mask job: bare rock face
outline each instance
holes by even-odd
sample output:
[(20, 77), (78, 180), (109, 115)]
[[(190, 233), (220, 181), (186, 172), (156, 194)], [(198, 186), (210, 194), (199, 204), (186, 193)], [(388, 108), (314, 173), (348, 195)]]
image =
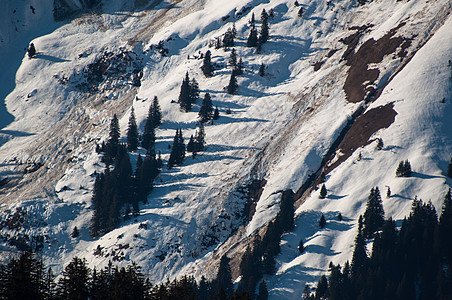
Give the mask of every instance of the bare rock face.
[(100, 0), (79, 0), (81, 1), (73, 0), (54, 0), (54, 10), (53, 12), (55, 21), (63, 21), (68, 19), (72, 17), (76, 14), (84, 11), (93, 10), (100, 10), (102, 4)]

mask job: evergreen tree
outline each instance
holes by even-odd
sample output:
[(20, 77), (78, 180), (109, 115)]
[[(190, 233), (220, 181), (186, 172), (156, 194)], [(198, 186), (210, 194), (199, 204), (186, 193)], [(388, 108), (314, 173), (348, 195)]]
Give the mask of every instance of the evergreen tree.
[(182, 135), (182, 129), (177, 129), (176, 132), (173, 142), (172, 150), (170, 154), (170, 157), (168, 161), (168, 166), (169, 170), (173, 166), (182, 164), (182, 163), (185, 158), (185, 146), (184, 141)]
[(78, 228), (76, 227), (78, 226), (74, 226), (73, 230), (71, 234), (71, 237), (74, 238), (78, 237), (80, 233)]
[(219, 119), (219, 110), (217, 106), (214, 111), (213, 118), (213, 120), (215, 120)]
[(261, 19), (262, 23), (261, 30), (259, 38), (259, 43), (262, 44), (266, 42), (268, 40), (269, 36), (269, 28), (268, 19), (268, 15), (265, 9), (263, 9), (261, 15)]
[(242, 58), (240, 58), (236, 66), (233, 71), (238, 76), (243, 75), (243, 62)]
[(288, 232), (292, 230), (295, 226), (294, 223), (294, 193), (290, 189), (283, 192), (282, 195), (281, 199), (280, 210), (277, 216), (277, 217), (280, 221), (281, 226), (283, 232)]
[(191, 136), (188, 143), (187, 144), (186, 151), (188, 152), (192, 152), (192, 153), (196, 152), (195, 149), (195, 141), (193, 135), (191, 135)]
[(86, 263), (86, 260), (74, 257), (70, 263), (64, 268), (63, 274), (58, 283), (58, 293), (60, 298), (65, 299), (88, 299), (89, 295), (90, 270)]
[(153, 127), (156, 128), (162, 124), (162, 115), (161, 110), (157, 96), (154, 96), (153, 101), (152, 105), (151, 103), (150, 113), (152, 113), (152, 115)]
[(257, 30), (255, 27), (254, 13), (253, 12), (251, 21), (249, 22), (250, 24), (250, 33), (247, 40), (247, 46), (250, 47), (256, 47), (258, 44), (258, 37)]
[(396, 171), (396, 176), (399, 177), (410, 177), (412, 172), (410, 162), (407, 160), (399, 162), (399, 164)]
[(230, 94), (235, 94), (237, 92), (238, 88), (238, 84), (236, 78), (236, 76), (234, 72), (232, 72), (231, 75), (229, 83), (227, 87), (227, 92)]
[(327, 190), (325, 186), (325, 184), (323, 184), (320, 190), (320, 198), (323, 199), (327, 196)]
[(391, 196), (391, 190), (389, 186), (387, 186), (387, 193), (386, 194), (387, 198), (390, 198)]
[(448, 166), (447, 175), (449, 178), (452, 178), (452, 157)]
[(258, 70), (259, 76), (263, 77), (264, 75), (265, 77), (265, 66), (262, 62), (261, 65), (259, 67), (259, 72)]
[(36, 50), (34, 44), (35, 43), (30, 43), (29, 47), (27, 51), (28, 57), (31, 58), (35, 56), (36, 54)]
[(149, 109), (148, 116), (147, 116), (144, 130), (142, 138), (142, 147), (146, 149), (149, 153), (155, 152), (155, 126), (156, 122), (154, 120), (155, 116), (156, 118), (155, 112), (154, 105), (152, 104)]
[(202, 123), (206, 123), (208, 121), (213, 118), (213, 107), (211, 97), (209, 93), (206, 93), (203, 100), (199, 113), (200, 122)]
[(301, 238), (298, 246), (298, 249), (300, 253), (303, 253), (305, 248), (304, 247), (303, 241)]
[(187, 71), (184, 79), (183, 79), (179, 96), (179, 104), (182, 110), (186, 112), (187, 112), (191, 111), (192, 103), (191, 95), (190, 79)]
[(326, 299), (328, 295), (328, 281), (325, 275), (322, 275), (317, 285), (315, 296), (315, 299)]
[(234, 33), (231, 28), (228, 28), (228, 29), (224, 35), (223, 38), (223, 46), (224, 48), (233, 47), (234, 45)]
[(230, 55), (228, 62), (230, 66), (231, 66), (234, 71), (237, 65), (237, 56), (235, 48), (233, 48)]
[(230, 262), (229, 258), (225, 255), (223, 255), (220, 260), (220, 263), (216, 278), (214, 282), (215, 295), (216, 294), (222, 289), (226, 296), (229, 297), (232, 295), (233, 291), (233, 287), (231, 271), (229, 263)]
[(368, 259), (366, 249), (366, 245), (364, 237), (362, 231), (358, 230), (358, 233), (355, 239), (354, 251), (353, 252), (351, 266), (351, 275), (354, 280), (365, 279), (360, 277), (364, 275), (364, 270), (367, 265)]
[(195, 138), (195, 152), (199, 152), (204, 150), (205, 146), (205, 132), (203, 124), (201, 123), (198, 130), (197, 130)]
[(201, 65), (201, 69), (203, 73), (206, 77), (210, 77), (213, 76), (213, 72), (214, 70), (213, 66), (211, 62), (211, 51), (209, 50), (207, 50), (204, 57), (202, 67)]
[(265, 282), (265, 280), (261, 280), (260, 284), (259, 285), (259, 293), (257, 299), (258, 300), (267, 300), (268, 298), (268, 293), (267, 286)]
[(299, 11), (298, 9), (298, 17), (302, 18), (303, 17), (303, 13), (304, 13), (303, 7), (300, 7)]
[(370, 194), (367, 201), (366, 210), (363, 216), (364, 218), (364, 224), (363, 233), (365, 238), (369, 238), (384, 225), (384, 213), (382, 201), (378, 187), (376, 187), (371, 189)]
[(377, 139), (377, 144), (376, 149), (378, 150), (382, 150), (384, 146), (383, 142), (384, 141), (380, 138)]
[(452, 266), (452, 240), (450, 237), (452, 230), (452, 202), (451, 189), (449, 189), (445, 196), (439, 221), (439, 233), (440, 241), (441, 253), (446, 259), (448, 263)]
[(326, 220), (323, 213), (322, 214), (319, 220), (319, 226), (320, 228), (324, 228), (326, 225)]
[(129, 119), (127, 133), (127, 147), (128, 151), (133, 151), (137, 150), (138, 146), (138, 128), (136, 123), (135, 112), (134, 114), (134, 109), (132, 106), (131, 113)]
[(344, 220), (343, 219), (343, 217), (341, 213), (339, 212), (337, 216), (337, 219), (340, 221)]
[(120, 131), (119, 122), (116, 114), (114, 114), (110, 124), (109, 138), (107, 142), (105, 151), (104, 156), (104, 160), (107, 165), (111, 164), (111, 163), (114, 159), (116, 154), (117, 154), (119, 142), (120, 135)]
[(189, 85), (190, 89), (189, 88), (190, 94), (189, 92), (190, 97), (190, 100), (192, 104), (196, 102), (196, 101), (199, 96), (199, 87), (198, 83), (195, 78), (192, 78)]

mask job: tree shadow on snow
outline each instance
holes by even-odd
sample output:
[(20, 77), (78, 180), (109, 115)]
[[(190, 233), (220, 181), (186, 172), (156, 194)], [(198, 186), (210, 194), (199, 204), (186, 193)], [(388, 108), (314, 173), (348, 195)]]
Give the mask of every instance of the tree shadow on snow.
[(60, 58), (49, 55), (39, 53), (35, 55), (34, 58), (46, 60), (56, 63), (67, 62), (71, 61), (69, 60)]
[(440, 176), (424, 174), (417, 172), (412, 172), (411, 174), (411, 178), (412, 177), (423, 179), (430, 179), (441, 178), (445, 178), (441, 176)]

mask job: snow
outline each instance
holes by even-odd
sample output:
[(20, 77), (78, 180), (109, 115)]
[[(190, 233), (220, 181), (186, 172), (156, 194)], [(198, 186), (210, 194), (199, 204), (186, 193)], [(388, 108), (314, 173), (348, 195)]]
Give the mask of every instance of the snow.
[[(12, 178), (17, 187), (6, 186), (0, 193), (5, 215), (21, 206), (35, 222), (26, 229), (29, 235), (45, 235), (43, 257), (56, 273), (75, 255), (86, 258), (90, 266), (103, 267), (112, 259), (121, 266), (135, 260), (154, 283), (189, 272), (198, 276), (230, 235), (237, 231), (250, 235), (274, 217), (278, 213), (281, 191), (289, 189), (296, 191), (309, 176), (317, 171), (324, 156), (354, 113), (362, 104), (347, 103), (343, 89), (347, 69), (340, 59), (344, 46), (338, 40), (349, 35), (347, 27), (371, 23), (376, 25), (361, 39), (379, 38), (404, 20), (408, 21), (398, 34), (411, 37), (420, 32), (410, 50), (421, 45), (441, 25), (450, 6), (448, 1), (376, 1), (357, 8), (355, 1), (299, 1), (305, 9), (303, 19), (297, 17), (298, 8), (287, 0), (263, 1), (251, 0), (162, 2), (152, 9), (134, 12), (120, 10), (128, 1), (116, 0), (108, 3), (103, 14), (86, 14), (66, 24), (54, 23), (51, 16), (38, 16), (48, 21), (23, 32), (1, 31), (11, 39), (7, 47), (0, 43), (0, 56), (7, 72), (0, 74), (10, 82), (0, 93), (14, 119), (1, 123), (0, 176)], [(452, 22), (450, 18), (384, 90), (380, 98), (367, 109), (395, 102), (396, 120), (390, 127), (374, 134), (384, 140), (385, 148), (380, 151), (375, 150), (375, 142), (357, 151), (326, 178), (328, 197), (320, 200), (317, 192), (312, 193), (297, 211), (296, 229), (284, 236), (276, 275), (266, 278), (272, 299), (299, 299), (306, 282), (313, 283), (325, 272), (330, 261), (343, 264), (351, 255), (357, 217), (362, 213), (371, 187), (379, 186), (383, 196), (386, 214), (400, 221), (408, 213), (415, 194), (439, 208), (446, 188), (452, 184), (443, 174), (452, 153), (450, 118), (451, 70), (446, 61), (451, 58), (450, 37)], [(96, 239), (89, 237), (89, 225), (92, 213), (91, 200), (95, 172), (101, 172), (104, 167), (94, 149), (96, 144), (107, 138), (109, 122), (114, 113), (118, 113), (124, 138), (130, 112), (133, 105), (139, 127), (143, 130), (150, 103), (157, 95), (163, 112), (163, 123), (157, 131), (157, 147), (166, 163), (176, 129), (182, 128), (186, 142), (197, 126), (200, 99), (190, 113), (181, 112), (176, 101), (186, 71), (199, 82), (202, 98), (209, 91), (214, 105), (219, 107), (221, 118), (205, 126), (207, 149), (194, 158), (188, 156), (182, 166), (162, 170), (146, 205), (141, 205), (140, 216), (121, 223), (120, 227)], [(141, 88), (130, 87), (124, 79), (113, 80), (114, 90), (104, 83), (94, 95), (76, 89), (83, 80), (83, 69), (107, 51), (116, 52), (120, 49), (133, 50), (144, 67)], [(234, 22), (238, 33), (235, 48), (244, 61), (245, 73), (239, 80), (239, 93), (230, 96), (223, 89), (228, 83), (231, 70), (226, 66), (231, 52), (207, 47), (210, 41), (226, 32)], [(245, 46), (251, 13), (255, 13), (258, 28), (262, 8), (274, 10), (275, 18), (270, 20), (270, 39), (264, 46), (262, 55)], [(267, 181), (252, 221), (243, 229), (240, 217), (245, 201), (239, 190), (254, 179), (263, 179)], [(212, 78), (204, 78), (200, 69), (202, 61), (193, 57), (211, 49), (213, 62), (221, 66)], [(411, 178), (396, 178), (394, 174), (398, 161), (409, 159), (415, 172)], [(400, 64), (389, 56), (379, 66), (384, 79), (394, 73)], [(27, 46), (32, 40), (39, 52), (36, 58), (28, 59), (23, 52), (10, 56), (5, 54)], [(21, 171), (28, 162), (45, 162), (38, 172), (24, 175)], [(163, 40), (170, 53), (164, 57), (150, 47)], [(322, 211), (328, 220), (327, 226), (319, 231), (317, 224)], [(47, 11), (48, 2), (32, 2), (37, 12)], [(13, 248), (2, 240), (3, 260)], [(266, 77), (257, 76), (260, 63), (266, 64)], [(131, 153), (132, 166), (139, 154), (145, 155), (144, 148)], [(305, 242), (306, 250), (301, 256), (297, 249), (300, 238)], [(80, 238), (69, 237), (75, 225), (81, 230)], [(2, 228), (0, 234), (20, 235), (19, 231)], [(394, 196), (386, 200), (386, 185), (390, 186)], [(325, 60), (319, 71), (314, 71), (312, 64)], [(338, 49), (337, 53), (326, 59), (330, 49)], [(237, 15), (246, 6), (252, 8), (241, 16)], [(59, 84), (61, 78), (69, 78), (69, 84)], [(30, 19), (26, 4), (22, 9)], [(335, 219), (339, 211), (344, 221)], [(8, 22), (0, 28), (12, 28)]]

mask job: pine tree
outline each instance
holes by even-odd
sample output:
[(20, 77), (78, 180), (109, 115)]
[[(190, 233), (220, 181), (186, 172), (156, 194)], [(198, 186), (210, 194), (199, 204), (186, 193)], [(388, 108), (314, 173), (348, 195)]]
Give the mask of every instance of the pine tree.
[(117, 153), (119, 144), (120, 132), (119, 122), (117, 117), (115, 113), (110, 124), (109, 139), (107, 142), (104, 156), (104, 160), (107, 165), (111, 164), (111, 163), (114, 159)]
[(234, 45), (234, 33), (231, 28), (228, 28), (228, 29), (225, 34), (224, 34), (222, 43), (224, 48), (233, 47)]
[(398, 166), (396, 170), (396, 176), (399, 177), (410, 177), (412, 172), (410, 162), (407, 160), (403, 161), (400, 161)]
[(372, 188), (367, 202), (366, 210), (363, 216), (364, 220), (363, 234), (365, 238), (369, 238), (384, 225), (384, 213), (382, 201), (378, 187), (374, 187), (376, 188)]
[(36, 54), (36, 50), (34, 44), (35, 43), (30, 43), (29, 47), (27, 51), (28, 56), (29, 58), (33, 58)]
[(78, 237), (80, 233), (78, 228), (76, 227), (78, 226), (74, 226), (73, 230), (71, 234), (71, 237), (74, 238)]
[(200, 122), (202, 123), (206, 123), (208, 121), (213, 118), (213, 109), (211, 97), (209, 93), (206, 93), (203, 100), (199, 113)]
[(325, 184), (323, 184), (320, 190), (320, 198), (323, 199), (327, 196), (327, 190), (325, 186)]
[(190, 94), (189, 92), (191, 104), (194, 104), (199, 96), (199, 87), (198, 83), (195, 78), (192, 78), (189, 85), (190, 89), (189, 88)]
[(187, 71), (184, 79), (183, 79), (181, 87), (178, 101), (180, 106), (183, 111), (187, 112), (191, 111), (192, 103), (191, 98), (191, 94), (190, 79)]
[(259, 76), (263, 77), (264, 75), (265, 77), (265, 66), (262, 62), (261, 65), (259, 67), (259, 72), (258, 70)]
[(326, 299), (326, 298), (328, 295), (328, 283), (327, 279), (325, 275), (322, 275), (317, 285), (315, 296), (315, 299)]
[(232, 71), (238, 76), (242, 75), (243, 73), (243, 62), (242, 58), (240, 58), (234, 70)]
[(234, 71), (237, 65), (237, 56), (235, 48), (234, 47), (231, 51), (231, 52), (228, 62), (230, 66), (231, 66)]
[(298, 246), (298, 249), (300, 253), (303, 253), (305, 248), (304, 247), (303, 240), (301, 239)]
[(384, 146), (383, 140), (380, 138), (377, 139), (377, 144), (376, 149), (378, 150), (382, 150)]
[(253, 12), (251, 21), (249, 22), (250, 24), (250, 33), (247, 40), (247, 46), (250, 47), (256, 47), (258, 44), (258, 37), (257, 30), (255, 27), (254, 13)]
[(229, 258), (225, 255), (223, 255), (220, 260), (220, 263), (215, 281), (214, 280), (214, 284), (215, 294), (216, 294), (222, 289), (224, 293), (225, 293), (227, 297), (231, 296), (233, 292), (233, 287), (231, 271), (229, 263), (230, 262)]
[(260, 284), (259, 285), (259, 293), (257, 297), (257, 300), (267, 300), (268, 298), (268, 291), (267, 286), (265, 282), (265, 280), (261, 280)]
[(235, 94), (237, 92), (238, 88), (238, 84), (236, 79), (236, 75), (232, 71), (229, 83), (227, 87), (227, 92), (230, 94)]
[(203, 73), (206, 77), (210, 77), (214, 75), (213, 74), (214, 69), (211, 62), (211, 51), (209, 50), (207, 50), (204, 57), (202, 67), (201, 65), (201, 69)]
[(387, 186), (387, 193), (386, 194), (387, 198), (390, 198), (391, 196), (391, 190), (389, 186)]
[(299, 11), (298, 9), (298, 17), (302, 18), (303, 17), (303, 13), (304, 13), (303, 7), (300, 7)]
[(215, 120), (219, 119), (219, 110), (217, 106), (214, 111), (213, 118), (213, 120)]
[(294, 193), (290, 189), (283, 192), (281, 197), (280, 210), (277, 216), (277, 217), (280, 221), (281, 226), (283, 232), (288, 232), (292, 230), (295, 226), (294, 221)]
[(205, 146), (205, 132), (203, 124), (201, 123), (195, 137), (195, 152), (199, 152), (204, 150)]
[(151, 114), (152, 112), (152, 117), (154, 128), (156, 128), (162, 124), (162, 115), (161, 110), (157, 96), (154, 96), (152, 105), (151, 106), (152, 110), (150, 109)]
[(186, 151), (189, 152), (195, 153), (196, 152), (195, 147), (195, 140), (192, 134), (191, 136), (188, 143), (187, 144)]
[(269, 37), (269, 28), (268, 19), (268, 15), (265, 9), (263, 9), (261, 14), (261, 18), (262, 22), (261, 30), (259, 38), (259, 43), (261, 44), (266, 43)]
[(63, 299), (88, 299), (89, 295), (89, 286), (90, 270), (86, 263), (86, 260), (74, 257), (70, 263), (66, 266), (63, 272), (62, 278), (58, 281), (58, 292), (59, 296)]
[(447, 175), (449, 178), (452, 178), (452, 157), (448, 166)]
[(439, 221), (439, 230), (441, 250), (442, 255), (445, 256), (449, 264), (452, 264), (452, 239), (450, 238), (450, 234), (452, 231), (452, 202), (451, 189), (449, 189), (445, 196)]
[(353, 252), (351, 266), (351, 275), (353, 279), (357, 279), (362, 276), (365, 274), (362, 274), (364, 270), (367, 265), (368, 259), (366, 249), (366, 245), (364, 237), (362, 231), (358, 230), (358, 233), (355, 239), (354, 251)]
[(135, 112), (134, 114), (134, 109), (132, 106), (131, 113), (129, 119), (127, 133), (127, 147), (128, 151), (133, 151), (137, 150), (138, 146), (138, 128), (136, 123)]
[(149, 153), (155, 152), (155, 133), (154, 129), (155, 123), (154, 119), (155, 115), (154, 111), (154, 107), (152, 104), (149, 109), (148, 115), (146, 121), (144, 130), (142, 138), (142, 147), (146, 149)]
[(172, 150), (170, 154), (170, 157), (168, 161), (168, 168), (171, 169), (173, 165), (178, 165), (182, 164), (182, 163), (185, 158), (185, 146), (184, 141), (182, 135), (182, 129), (177, 129), (176, 132), (173, 142)]
[(324, 228), (326, 225), (326, 220), (323, 213), (322, 214), (319, 220), (319, 226), (320, 228)]

